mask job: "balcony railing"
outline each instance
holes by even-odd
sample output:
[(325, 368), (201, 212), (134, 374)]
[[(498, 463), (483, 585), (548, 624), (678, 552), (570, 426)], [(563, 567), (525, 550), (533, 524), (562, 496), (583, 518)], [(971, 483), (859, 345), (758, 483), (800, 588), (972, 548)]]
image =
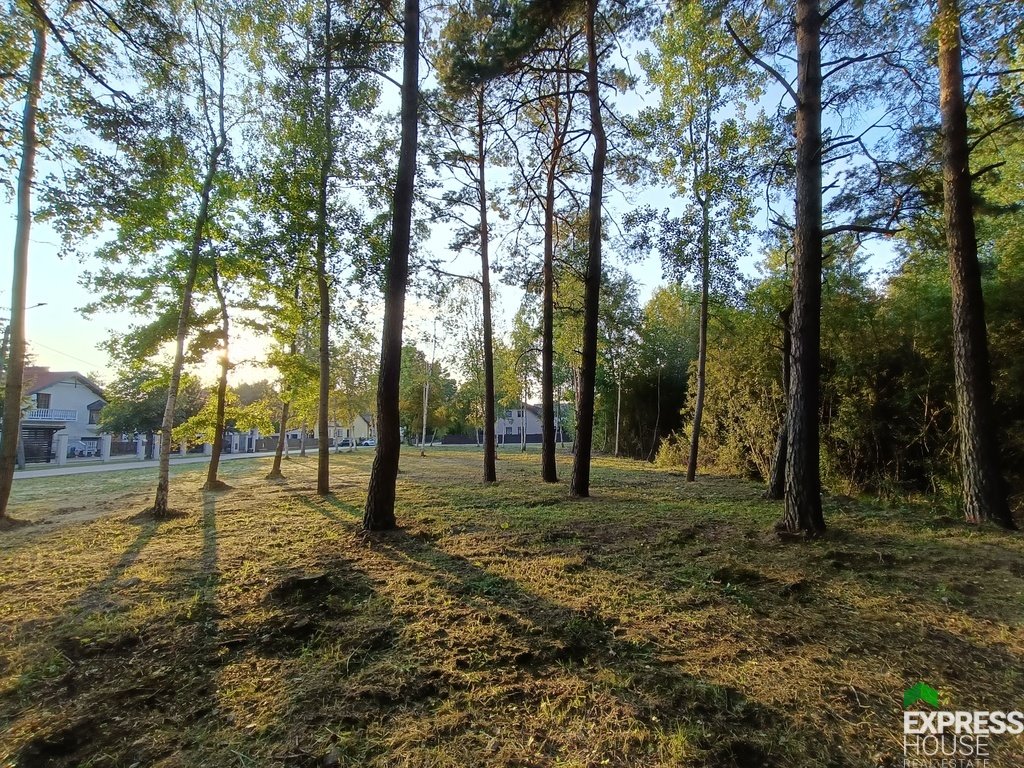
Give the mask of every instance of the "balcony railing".
[(77, 410), (61, 409), (34, 409), (28, 411), (24, 417), (24, 421), (52, 421), (77, 422)]

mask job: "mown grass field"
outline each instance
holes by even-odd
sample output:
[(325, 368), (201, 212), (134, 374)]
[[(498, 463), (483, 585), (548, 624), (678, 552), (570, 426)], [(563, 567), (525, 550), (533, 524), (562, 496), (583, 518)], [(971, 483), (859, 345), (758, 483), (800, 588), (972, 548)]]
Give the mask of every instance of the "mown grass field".
[[(598, 459), (592, 499), (570, 501), (565, 486), (539, 483), (538, 455), (502, 454), (497, 486), (482, 485), (477, 451), (433, 451), (423, 459), (411, 450), (401, 459), (399, 532), (364, 536), (359, 529), (371, 452), (332, 457), (335, 495), (322, 500), (313, 495), (315, 458), (289, 460), (284, 484), (266, 482), (267, 460), (230, 462), (222, 467), (233, 491), (202, 495), (202, 467), (178, 467), (172, 482), (174, 504), (185, 515), (160, 523), (135, 517), (149, 502), (151, 478), (130, 472), (17, 481), (13, 513), (34, 523), (0, 533), (0, 766), (741, 766), (901, 766), (903, 690), (919, 680), (929, 682), (953, 708), (1008, 709), (1024, 705), (1024, 544), (1020, 535), (968, 528), (929, 506), (889, 508), (845, 498), (827, 498), (828, 536), (816, 542), (781, 542), (771, 531), (781, 507), (760, 499), (760, 485), (711, 477), (687, 485), (680, 475), (633, 462)], [(1024, 737), (995, 737), (991, 768), (1024, 766)]]

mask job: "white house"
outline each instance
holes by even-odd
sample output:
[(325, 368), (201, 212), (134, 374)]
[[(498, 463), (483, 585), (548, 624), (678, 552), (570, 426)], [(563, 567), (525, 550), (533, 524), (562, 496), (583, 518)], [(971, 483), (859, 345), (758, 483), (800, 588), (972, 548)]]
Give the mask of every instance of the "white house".
[[(542, 424), (540, 407), (528, 404), (524, 410), (521, 405), (519, 408), (508, 409), (503, 416), (499, 416), (496, 422), (495, 433), (499, 443), (514, 443), (521, 442), (525, 431), (527, 442), (538, 442), (542, 433), (541, 422)], [(531, 436), (535, 436), (536, 440), (531, 440)]]
[[(514, 444), (523, 442), (523, 435), (525, 429), (526, 443), (541, 443), (543, 434), (542, 429), (542, 409), (540, 405), (527, 404), (525, 409), (521, 406), (509, 409), (496, 419), (495, 428), (496, 437), (499, 444)], [(556, 440), (572, 439), (564, 427), (567, 405), (555, 403), (555, 420)]]
[(100, 432), (98, 425), (100, 411), (106, 404), (102, 390), (97, 384), (81, 374), (73, 371), (50, 371), (47, 367), (27, 366), (24, 377), (26, 397), (31, 399), (32, 407), (24, 413), (22, 420), (22, 438), (25, 448), (26, 461), (46, 461), (53, 449), (54, 436), (67, 435), (70, 443), (82, 442), (97, 450)]
[[(345, 439), (353, 439), (357, 444), (367, 439), (376, 437), (376, 427), (374, 414), (369, 413), (361, 413), (356, 415), (350, 423), (342, 424), (332, 419), (328, 425), (329, 435), (335, 446)], [(319, 438), (318, 429), (314, 426), (314, 437)]]

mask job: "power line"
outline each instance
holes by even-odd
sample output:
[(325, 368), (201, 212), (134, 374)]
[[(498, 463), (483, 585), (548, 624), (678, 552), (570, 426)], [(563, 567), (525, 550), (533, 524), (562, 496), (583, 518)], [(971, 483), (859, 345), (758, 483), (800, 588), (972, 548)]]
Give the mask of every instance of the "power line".
[(91, 360), (87, 360), (70, 353), (49, 347), (36, 341), (32, 341), (28, 342), (33, 346), (41, 347), (50, 351), (70, 357), (74, 360), (77, 360), (94, 369), (101, 369), (105, 366), (101, 366)]

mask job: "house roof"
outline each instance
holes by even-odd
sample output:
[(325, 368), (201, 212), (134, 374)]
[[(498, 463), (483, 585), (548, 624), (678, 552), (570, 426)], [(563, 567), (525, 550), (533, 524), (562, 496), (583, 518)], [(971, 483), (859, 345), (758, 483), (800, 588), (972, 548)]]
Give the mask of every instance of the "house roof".
[(67, 380), (72, 379), (93, 391), (98, 397), (103, 398), (103, 392), (99, 385), (83, 375), (75, 371), (51, 371), (48, 367), (34, 366), (26, 366), (24, 373), (24, 380), (26, 384), (26, 393), (30, 395)]
[[(542, 417), (542, 405), (528, 404), (526, 406), (526, 410), (539, 418)], [(504, 416), (505, 419), (509, 419), (515, 417), (512, 415), (522, 409), (522, 405), (518, 405), (506, 409)]]

